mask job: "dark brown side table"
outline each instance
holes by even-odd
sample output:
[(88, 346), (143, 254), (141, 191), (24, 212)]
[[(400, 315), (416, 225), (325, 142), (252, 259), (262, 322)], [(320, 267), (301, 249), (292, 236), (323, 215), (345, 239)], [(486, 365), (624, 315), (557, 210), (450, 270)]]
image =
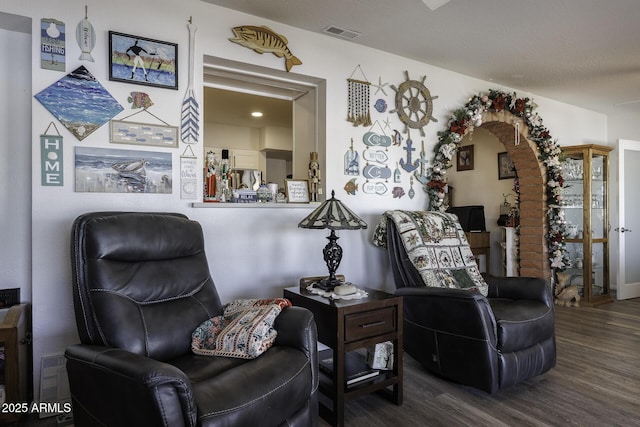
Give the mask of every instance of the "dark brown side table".
[[(297, 286), (284, 289), (284, 297), (290, 300), (293, 305), (307, 308), (313, 313), (317, 325), (319, 341), (331, 349), (320, 353), (319, 359), (322, 361), (328, 351), (333, 360), (331, 374), (320, 369), (320, 416), (333, 425), (344, 426), (344, 406), (346, 401), (377, 391), (384, 393), (394, 404), (401, 405), (403, 401), (403, 381), (402, 358), (403, 339), (402, 326), (402, 298), (379, 290), (363, 288), (369, 294), (365, 298), (353, 300), (335, 300), (311, 293), (303, 287)], [(349, 368), (353, 368), (353, 360), (360, 361), (364, 366), (364, 355), (356, 350), (367, 348), (388, 341), (393, 342), (393, 369), (377, 371), (373, 377), (347, 385)]]

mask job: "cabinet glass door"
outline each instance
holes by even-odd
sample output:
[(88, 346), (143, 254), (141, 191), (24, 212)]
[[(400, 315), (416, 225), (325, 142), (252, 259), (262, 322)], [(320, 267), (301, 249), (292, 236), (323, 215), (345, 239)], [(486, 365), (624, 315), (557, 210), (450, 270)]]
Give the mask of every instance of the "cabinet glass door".
[(569, 275), (568, 285), (575, 285), (586, 303), (597, 304), (609, 301), (609, 282), (608, 239), (609, 229), (608, 206), (608, 154), (611, 150), (610, 146), (582, 145), (563, 148), (566, 160), (562, 164), (564, 184), (564, 196), (563, 203), (566, 225), (565, 241), (570, 263), (566, 271)]

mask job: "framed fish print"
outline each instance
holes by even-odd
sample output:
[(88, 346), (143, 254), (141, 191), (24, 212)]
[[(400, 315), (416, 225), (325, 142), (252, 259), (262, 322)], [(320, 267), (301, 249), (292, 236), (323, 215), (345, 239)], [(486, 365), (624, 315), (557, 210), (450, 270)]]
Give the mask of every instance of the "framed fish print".
[(178, 147), (178, 128), (174, 126), (144, 123), (120, 120), (110, 120), (110, 143), (137, 145), (148, 145), (152, 146), (174, 148)]
[(132, 35), (109, 31), (109, 80), (178, 90), (178, 44), (160, 41)]

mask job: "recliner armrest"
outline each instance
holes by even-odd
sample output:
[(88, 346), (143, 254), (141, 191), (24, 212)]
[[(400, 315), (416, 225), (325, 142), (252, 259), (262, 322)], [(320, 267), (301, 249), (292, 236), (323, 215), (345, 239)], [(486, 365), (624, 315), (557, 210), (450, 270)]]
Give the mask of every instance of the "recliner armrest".
[(277, 317), (274, 326), (278, 334), (274, 345), (283, 346), (290, 346), (301, 350), (309, 359), (311, 364), (312, 370), (313, 385), (312, 390), (316, 390), (318, 386), (319, 378), (318, 374), (317, 329), (313, 314), (306, 308), (294, 306), (284, 308)]
[(503, 298), (515, 300), (520, 300), (525, 299), (539, 301), (543, 303), (549, 307), (553, 307), (553, 299), (551, 289), (547, 281), (541, 278), (533, 277), (508, 277), (484, 276), (485, 280), (489, 286), (489, 291), (488, 298)]
[(68, 347), (65, 352), (67, 360), (67, 370), (73, 394), (74, 414), (81, 420), (89, 423), (93, 420), (99, 420), (107, 425), (168, 426), (192, 426), (196, 425), (197, 411), (189, 380), (177, 367), (120, 349), (79, 344)]

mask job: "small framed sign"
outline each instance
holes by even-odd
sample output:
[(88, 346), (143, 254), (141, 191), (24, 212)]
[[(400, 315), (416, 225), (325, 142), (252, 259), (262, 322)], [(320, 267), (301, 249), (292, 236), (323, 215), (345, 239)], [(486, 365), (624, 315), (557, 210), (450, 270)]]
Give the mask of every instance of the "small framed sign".
[(308, 180), (291, 180), (287, 179), (286, 182), (286, 195), (288, 203), (309, 203), (309, 185)]

